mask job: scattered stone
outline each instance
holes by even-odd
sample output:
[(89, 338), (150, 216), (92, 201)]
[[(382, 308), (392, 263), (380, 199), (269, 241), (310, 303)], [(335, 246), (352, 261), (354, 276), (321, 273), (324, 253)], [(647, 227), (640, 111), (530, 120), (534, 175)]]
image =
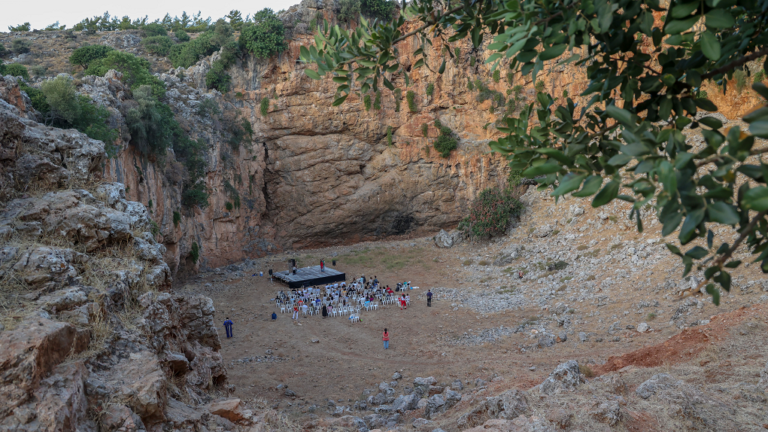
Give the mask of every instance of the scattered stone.
[(643, 322), (639, 324), (638, 323), (637, 330), (639, 333), (643, 333), (649, 330), (649, 326), (647, 323)]
[(659, 391), (678, 387), (681, 383), (680, 381), (676, 380), (668, 374), (663, 373), (655, 375), (650, 379), (642, 383), (636, 390), (636, 394), (643, 399), (648, 399)]

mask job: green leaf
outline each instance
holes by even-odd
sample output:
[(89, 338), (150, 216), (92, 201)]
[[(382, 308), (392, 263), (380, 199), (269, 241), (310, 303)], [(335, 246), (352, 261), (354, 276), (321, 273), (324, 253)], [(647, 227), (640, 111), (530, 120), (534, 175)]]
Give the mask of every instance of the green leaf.
[(685, 256), (688, 256), (694, 259), (700, 259), (708, 255), (708, 251), (704, 248), (700, 246), (695, 246), (695, 247), (691, 249), (685, 253)]
[(715, 286), (715, 285), (710, 283), (706, 285), (706, 292), (712, 296), (712, 300), (714, 305), (719, 306), (720, 300), (720, 295), (719, 291)]
[(721, 201), (717, 201), (707, 207), (707, 211), (710, 221), (716, 222), (728, 225), (734, 225), (738, 223), (740, 219), (739, 216), (734, 207)]
[(573, 191), (579, 188), (583, 180), (587, 178), (587, 174), (577, 175), (573, 173), (568, 173), (562, 180), (557, 188), (552, 192), (551, 196), (561, 196), (568, 193)]
[(596, 195), (592, 202), (592, 207), (595, 208), (602, 206), (610, 202), (615, 199), (618, 194), (620, 187), (620, 182), (612, 180)]
[(693, 11), (697, 9), (700, 3), (698, 1), (694, 1), (689, 3), (679, 4), (672, 8), (670, 16), (675, 19), (679, 19), (684, 18), (690, 15)]
[(317, 80), (321, 80), (322, 78), (316, 71), (309, 69), (304, 69), (305, 74), (311, 78), (312, 79)]
[(587, 178), (581, 190), (572, 194), (572, 196), (577, 197), (587, 197), (592, 195), (596, 193), (599, 189), (602, 184), (603, 180), (601, 176), (594, 175)]
[(445, 70), (446, 62), (446, 61), (444, 58), (438, 70), (439, 75), (440, 74), (443, 74)]
[(758, 186), (750, 189), (744, 194), (741, 203), (742, 207), (747, 210), (764, 211), (768, 210), (768, 187), (764, 186)]
[(702, 33), (700, 39), (702, 51), (706, 57), (713, 61), (718, 61), (721, 56), (721, 47), (720, 43), (714, 35), (709, 31), (705, 31), (707, 32)]
[(631, 161), (633, 160), (633, 156), (632, 156), (625, 154), (620, 154), (613, 156), (608, 162), (609, 165), (616, 166), (621, 166), (625, 165)]
[(610, 105), (605, 109), (609, 116), (615, 119), (621, 123), (626, 127), (633, 127), (635, 122), (632, 122), (632, 117), (631, 113), (625, 110), (614, 105)]
[(686, 244), (691, 240), (695, 230), (701, 222), (705, 214), (705, 208), (699, 208), (688, 213), (688, 214), (684, 221), (680, 231), (679, 238), (682, 244)]
[(706, 19), (706, 24), (708, 27), (719, 28), (717, 29), (734, 27), (735, 21), (733, 17), (728, 10), (720, 9), (713, 9), (705, 15)]
[(670, 243), (666, 243), (665, 245), (671, 253), (681, 257), (683, 256), (682, 253), (679, 248)]
[(731, 261), (726, 264), (725, 265), (726, 268), (736, 268), (740, 266), (741, 262), (741, 260), (734, 260), (736, 261)]
[(558, 44), (560, 45), (555, 45), (548, 48), (539, 54), (539, 60), (545, 61), (553, 59), (558, 57), (563, 54), (563, 53), (567, 47), (567, 44)]
[(347, 94), (336, 99), (332, 104), (332, 106), (338, 106), (342, 104), (346, 99), (349, 95)]
[(664, 28), (664, 32), (669, 35), (678, 34), (686, 31), (693, 27), (699, 19), (699, 16), (695, 16), (687, 19), (677, 20), (668, 21)]
[(709, 100), (705, 98), (697, 98), (693, 100), (696, 106), (706, 111), (713, 112), (719, 111), (716, 105)]
[(767, 120), (763, 120), (752, 122), (749, 127), (749, 131), (754, 135), (761, 138), (768, 138), (768, 118)]
[(531, 167), (522, 172), (523, 177), (534, 177), (542, 175), (551, 174), (558, 172), (561, 168), (559, 164), (555, 163), (545, 163), (540, 165)]
[(713, 130), (717, 130), (723, 127), (723, 123), (718, 119), (714, 117), (710, 116), (700, 118), (699, 122), (713, 129)]
[[(762, 96), (763, 98), (768, 99), (768, 87), (764, 84), (761, 82), (760, 82), (752, 84), (752, 89)], [(768, 57), (766, 57), (766, 61), (768, 62)]]
[(682, 220), (682, 214), (678, 212), (669, 214), (666, 219), (661, 223), (663, 223), (662, 236), (666, 236), (670, 234), (675, 231), (680, 224)]

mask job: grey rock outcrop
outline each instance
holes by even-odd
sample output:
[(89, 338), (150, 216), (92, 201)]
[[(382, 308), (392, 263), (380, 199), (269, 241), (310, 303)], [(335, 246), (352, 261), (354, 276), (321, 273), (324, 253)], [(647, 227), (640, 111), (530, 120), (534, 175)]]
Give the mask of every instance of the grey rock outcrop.
[(559, 393), (563, 391), (572, 391), (586, 380), (580, 372), (578, 363), (574, 360), (570, 360), (557, 366), (547, 379), (538, 386), (541, 392), (548, 395)]

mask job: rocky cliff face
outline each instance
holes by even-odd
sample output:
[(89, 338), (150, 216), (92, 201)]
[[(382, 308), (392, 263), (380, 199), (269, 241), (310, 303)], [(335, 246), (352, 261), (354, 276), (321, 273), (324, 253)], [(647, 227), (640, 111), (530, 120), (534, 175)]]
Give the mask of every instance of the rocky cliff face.
[[(184, 209), (181, 203), (181, 187), (172, 153), (161, 163), (149, 161), (129, 146), (130, 136), (124, 124), (125, 113), (134, 103), (117, 73), (103, 78), (86, 77), (78, 81), (78, 90), (111, 109), (114, 125), (121, 130), (120, 152), (104, 163), (104, 178), (125, 184), (126, 198), (144, 203), (160, 230), (156, 239), (166, 247), (165, 258), (173, 272), (196, 265), (188, 258), (193, 242), (199, 245), (202, 266), (212, 267), (289, 248), (317, 246), (431, 231), (455, 225), (465, 215), (467, 204), (484, 188), (505, 184), (508, 172), (504, 159), (489, 153), (487, 143), (493, 136), (493, 128), (482, 127), (495, 118), (488, 113), (488, 103), (479, 104), (465, 85), (472, 68), (452, 65), (441, 79), (429, 75), (417, 76), (407, 90), (402, 78), (398, 82), (404, 93), (397, 112), (392, 94), (384, 92), (381, 110), (366, 111), (360, 100), (351, 100), (342, 107), (331, 108), (335, 87), (330, 81), (312, 82), (297, 62), (299, 46), (312, 43), (309, 23), (319, 12), (332, 19), (336, 6), (332, 1), (327, 5), (310, 1), (289, 10), (283, 17), (289, 30), (290, 50), (271, 60), (249, 58), (230, 69), (234, 89), (226, 95), (205, 90), (204, 78), (217, 54), (186, 70), (172, 70), (159, 76), (167, 84), (167, 101), (192, 139), (203, 138), (208, 146), (206, 184), (211, 195), (208, 208)], [(436, 118), (459, 135), (459, 148), (447, 159), (428, 149), (437, 135)], [(226, 122), (238, 115), (250, 122), (255, 132), (252, 141), (235, 150), (229, 146)], [(222, 109), (222, 115), (201, 116), (196, 109), (204, 98), (213, 99)], [(418, 112), (410, 112), (404, 95), (410, 88), (417, 93)], [(261, 116), (258, 105), (264, 96), (271, 98), (268, 115)], [(227, 210), (226, 205), (236, 194), (243, 205)], [(428, 82), (435, 82), (435, 93), (429, 98), (424, 92)], [(421, 134), (423, 123), (429, 124), (428, 139)], [(387, 129), (392, 129), (392, 144), (387, 143)], [(174, 211), (181, 215), (180, 223), (174, 224)], [(401, 52), (413, 51), (405, 45)]]
[(0, 77), (0, 182), (0, 287), (0, 423), (0, 431), (139, 431), (224, 429), (235, 431), (268, 424), (264, 417), (256, 418), (239, 399), (230, 398), (216, 329), (212, 299), (202, 296), (175, 295), (167, 292), (172, 280), (164, 246), (156, 241), (150, 213), (143, 204), (126, 199), (124, 184), (104, 181), (103, 172), (107, 157), (103, 143), (74, 130), (51, 129), (27, 118), (27, 98), (20, 97), (15, 79)]

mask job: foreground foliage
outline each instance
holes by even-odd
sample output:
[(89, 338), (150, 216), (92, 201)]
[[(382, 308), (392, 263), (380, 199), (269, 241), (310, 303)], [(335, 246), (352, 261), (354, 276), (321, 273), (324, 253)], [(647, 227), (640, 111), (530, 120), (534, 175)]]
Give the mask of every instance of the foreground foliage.
[[(700, 89), (705, 81), (712, 81), (726, 89), (733, 74), (749, 62), (768, 55), (768, 0), (675, 0), (665, 9), (658, 0), (639, 2), (628, 0), (566, 0), (562, 2), (541, 2), (533, 0), (464, 2), (448, 10), (441, 1), (413, 0), (406, 13), (422, 22), (413, 32), (402, 34), (405, 16), (401, 14), (389, 22), (372, 24), (364, 21), (353, 31), (326, 26), (316, 35), (316, 46), (301, 50), (301, 60), (317, 66), (317, 72), (306, 68), (306, 75), (316, 79), (332, 72), (341, 96), (333, 104), (342, 104), (350, 92), (365, 93), (382, 85), (393, 91), (392, 79), (402, 76), (408, 84), (408, 72), (399, 63), (394, 44), (408, 37), (417, 37), (414, 69), (425, 66), (428, 46), (439, 40), (453, 56), (449, 43), (468, 39), (477, 50), (490, 35), (488, 62), (494, 70), (504, 67), (534, 83), (548, 65), (573, 63), (583, 67), (591, 84), (580, 94), (590, 101), (580, 108), (568, 97), (558, 100), (543, 91), (514, 118), (507, 112), (498, 130), (507, 135), (491, 144), (492, 149), (509, 157), (511, 167), (539, 180), (541, 188), (552, 188), (553, 196), (593, 197), (592, 205), (600, 208), (617, 198), (634, 204), (631, 216), (642, 232), (641, 208), (649, 204), (655, 207), (665, 237), (679, 229), (678, 239), (683, 246), (701, 237), (706, 244), (683, 251), (670, 243), (667, 248), (683, 260), (685, 276), (694, 268), (703, 270), (705, 278), (730, 291), (730, 269), (739, 267), (742, 261), (731, 258), (738, 247), (746, 244), (764, 272), (768, 271), (768, 165), (746, 158), (768, 151), (755, 148), (755, 137), (768, 138), (768, 106), (743, 117), (750, 133), (735, 127), (725, 131), (720, 120), (705, 113), (718, 110)], [(714, 243), (714, 226), (733, 226), (740, 234), (731, 242)], [(699, 127), (707, 145), (696, 149), (686, 142), (682, 129)], [(705, 288), (718, 304), (719, 291), (712, 282)], [(768, 90), (761, 82), (752, 88), (767, 100)], [(663, 24), (656, 23), (653, 13), (663, 14)], [(445, 59), (437, 71), (444, 72)]]

